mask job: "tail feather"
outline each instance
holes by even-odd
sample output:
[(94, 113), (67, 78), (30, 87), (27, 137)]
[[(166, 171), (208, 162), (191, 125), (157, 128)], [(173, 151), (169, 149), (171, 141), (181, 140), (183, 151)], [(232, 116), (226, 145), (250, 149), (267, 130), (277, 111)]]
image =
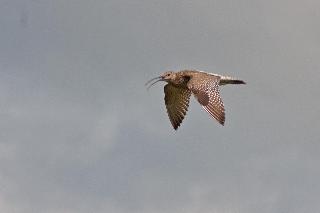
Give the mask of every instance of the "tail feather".
[(221, 77), (220, 80), (220, 85), (233, 84), (245, 84), (247, 83), (242, 80), (236, 79), (232, 77), (226, 76), (219, 76)]

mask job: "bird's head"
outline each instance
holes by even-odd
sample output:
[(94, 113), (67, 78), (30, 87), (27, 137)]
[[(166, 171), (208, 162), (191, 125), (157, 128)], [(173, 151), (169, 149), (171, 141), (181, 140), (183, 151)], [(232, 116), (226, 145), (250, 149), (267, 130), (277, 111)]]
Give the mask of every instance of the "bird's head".
[[(160, 81), (171, 82), (172, 82), (176, 79), (176, 75), (175, 72), (171, 71), (166, 71), (168, 72), (165, 72), (158, 77), (156, 77), (150, 80), (145, 84), (146, 86), (150, 83), (151, 83), (148, 87), (148, 89), (156, 83)], [(153, 81), (155, 82), (152, 82)]]
[(176, 75), (173, 71), (166, 71), (168, 72), (164, 72), (160, 77), (161, 77), (163, 81), (170, 82), (170, 81), (175, 79)]

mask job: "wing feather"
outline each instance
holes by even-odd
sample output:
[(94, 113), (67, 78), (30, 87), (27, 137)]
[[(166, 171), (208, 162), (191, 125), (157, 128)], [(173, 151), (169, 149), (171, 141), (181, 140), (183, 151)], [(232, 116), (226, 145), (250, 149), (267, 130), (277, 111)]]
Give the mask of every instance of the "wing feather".
[(189, 89), (190, 89), (198, 101), (207, 112), (221, 124), (224, 125), (225, 119), (225, 111), (222, 99), (221, 100), (219, 89), (219, 84), (220, 78), (219, 76), (207, 75), (202, 73), (197, 75), (192, 76), (190, 80), (187, 85)]
[(188, 88), (177, 87), (171, 84), (167, 84), (164, 88), (165, 96), (165, 103), (168, 115), (171, 123), (174, 129), (177, 130), (184, 118), (188, 109), (191, 92)]

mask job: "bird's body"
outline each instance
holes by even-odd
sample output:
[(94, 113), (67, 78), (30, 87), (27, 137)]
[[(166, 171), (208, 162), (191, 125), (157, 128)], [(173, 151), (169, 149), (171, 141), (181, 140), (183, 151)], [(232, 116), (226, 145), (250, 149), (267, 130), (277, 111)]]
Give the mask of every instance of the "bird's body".
[(207, 112), (221, 124), (224, 125), (225, 119), (225, 113), (224, 106), (219, 93), (219, 86), (229, 84), (245, 84), (245, 82), (231, 77), (194, 70), (184, 70), (176, 72), (169, 71), (156, 78), (150, 80), (148, 83), (156, 79), (158, 79), (149, 86), (151, 86), (159, 81), (166, 81), (167, 83), (164, 88), (165, 96), (165, 103), (171, 124), (175, 130), (180, 126), (188, 109), (190, 97), (192, 93), (198, 101)]

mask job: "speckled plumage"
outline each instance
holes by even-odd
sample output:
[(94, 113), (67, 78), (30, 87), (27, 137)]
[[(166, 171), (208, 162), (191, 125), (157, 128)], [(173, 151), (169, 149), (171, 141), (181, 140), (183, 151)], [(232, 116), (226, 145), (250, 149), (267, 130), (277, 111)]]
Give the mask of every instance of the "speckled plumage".
[(222, 99), (221, 99), (219, 91), (219, 86), (229, 84), (245, 84), (245, 82), (231, 77), (194, 70), (181, 70), (183, 71), (175, 72), (169, 71), (156, 78), (150, 80), (147, 84), (153, 80), (157, 79), (157, 81), (153, 82), (150, 86), (159, 81), (165, 81), (169, 83), (164, 86), (165, 98), (164, 98), (167, 111), (170, 121), (174, 129), (177, 130), (184, 118), (188, 109), (190, 97), (192, 93), (204, 109), (223, 126), (225, 122), (225, 111)]

